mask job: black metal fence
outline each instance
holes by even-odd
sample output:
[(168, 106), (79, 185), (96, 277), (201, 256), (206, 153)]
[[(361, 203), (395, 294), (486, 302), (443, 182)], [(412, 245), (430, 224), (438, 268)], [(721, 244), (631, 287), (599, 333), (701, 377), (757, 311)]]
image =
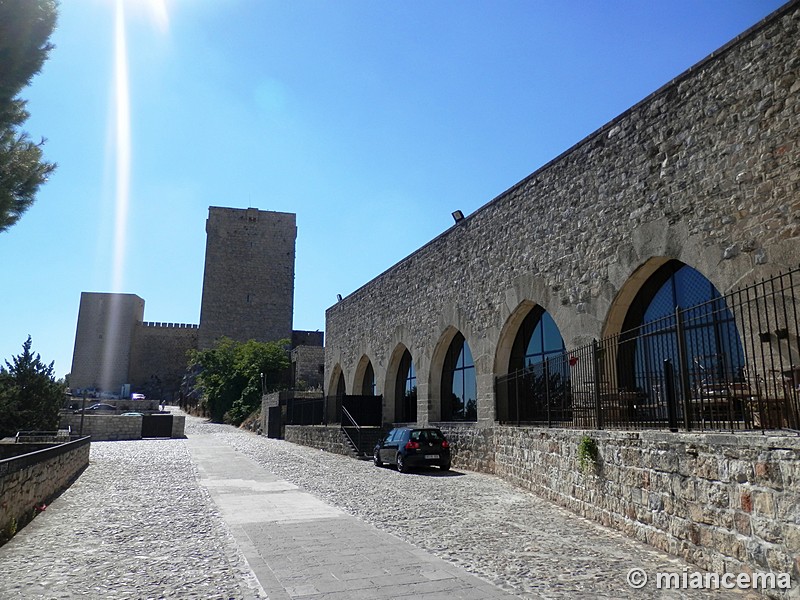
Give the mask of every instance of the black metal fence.
[(349, 418), (345, 419), (343, 414), (340, 423), (350, 425), (346, 421), (353, 421), (362, 427), (367, 426), (378, 426), (382, 425), (382, 407), (383, 399), (381, 395), (373, 396), (365, 396), (345, 395), (340, 398), (341, 407), (347, 411)]
[(500, 422), (574, 428), (745, 429), (800, 429), (800, 293), (800, 269), (795, 269), (686, 309), (676, 308), (674, 313), (622, 333), (558, 355), (496, 379), (497, 417)]
[[(350, 424), (351, 419), (361, 426), (380, 426), (382, 422), (382, 396), (361, 396), (346, 395), (315, 398), (289, 398), (286, 402), (285, 424), (293, 425)], [(348, 417), (344, 417), (343, 408), (347, 410)]]
[(327, 423), (325, 410), (326, 402), (326, 398), (321, 397), (312, 399), (302, 398), (289, 398), (286, 402), (286, 407), (285, 424), (290, 425), (319, 425)]

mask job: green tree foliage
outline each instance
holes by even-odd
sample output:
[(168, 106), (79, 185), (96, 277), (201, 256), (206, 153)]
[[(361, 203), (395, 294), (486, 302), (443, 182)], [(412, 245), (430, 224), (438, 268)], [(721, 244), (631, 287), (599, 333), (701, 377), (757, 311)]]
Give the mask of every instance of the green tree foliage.
[(31, 340), (30, 335), (23, 345), (23, 353), (5, 362), (6, 368), (0, 367), (0, 438), (12, 435), (21, 430), (38, 430), (51, 431), (57, 429), (60, 409), (65, 397), (66, 387), (55, 379), (53, 372), (53, 363), (46, 365), (42, 362), (39, 354), (34, 354), (31, 350)]
[(213, 421), (239, 424), (260, 405), (262, 386), (262, 373), (265, 394), (281, 388), (284, 376), (290, 364), (288, 353), (289, 340), (264, 343), (251, 340), (244, 343), (234, 341), (228, 338), (221, 338), (212, 348), (205, 350), (193, 350), (189, 352), (190, 369), (198, 371), (195, 385), (202, 390), (202, 397)]
[(55, 26), (57, 15), (57, 4), (55, 0), (0, 0), (0, 233), (14, 224), (34, 201), (36, 192), (55, 168), (55, 164), (43, 161), (41, 147), (45, 140), (35, 144), (21, 128), (29, 115), (26, 109), (26, 102), (17, 96), (20, 92), (40, 70), (53, 46), (48, 41)]

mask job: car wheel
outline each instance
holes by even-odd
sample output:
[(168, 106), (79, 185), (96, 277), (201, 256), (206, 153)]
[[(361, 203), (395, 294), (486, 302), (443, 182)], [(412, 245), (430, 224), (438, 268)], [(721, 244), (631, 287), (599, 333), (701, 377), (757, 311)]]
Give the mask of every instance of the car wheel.
[(374, 452), (373, 459), (374, 465), (378, 467), (383, 467), (383, 463), (380, 458), (379, 451), (376, 449)]
[(405, 464), (404, 458), (402, 454), (398, 454), (397, 457), (396, 461), (397, 471), (401, 473), (407, 473), (408, 469), (406, 465)]
[(445, 464), (440, 465), (440, 469), (443, 471), (449, 471), (451, 467), (451, 463), (447, 463)]

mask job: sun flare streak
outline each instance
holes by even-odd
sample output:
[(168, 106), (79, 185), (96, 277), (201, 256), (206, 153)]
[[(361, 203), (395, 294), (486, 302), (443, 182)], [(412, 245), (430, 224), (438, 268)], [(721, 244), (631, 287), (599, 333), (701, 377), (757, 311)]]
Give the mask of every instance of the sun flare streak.
[[(132, 141), (131, 112), (131, 102), (129, 80), (129, 59), (126, 32), (125, 0), (116, 0), (114, 28), (114, 90), (113, 95), (115, 172), (114, 199), (115, 215), (112, 260), (111, 291), (116, 294), (123, 292), (131, 186)], [(103, 391), (118, 393), (110, 388), (112, 366), (118, 341), (123, 333), (120, 329), (122, 307), (117, 299), (113, 299), (108, 308), (106, 334), (104, 342), (104, 359), (101, 368), (99, 385)], [(147, 6), (150, 10), (155, 23), (162, 32), (166, 31), (168, 24), (167, 12), (164, 0), (149, 0)]]
[(115, 170), (115, 215), (112, 292), (121, 292), (124, 269), (127, 226), (130, 192), (131, 149), (130, 96), (129, 88), (127, 46), (123, 0), (117, 0), (115, 24), (115, 54), (114, 58), (115, 78), (115, 149), (116, 153)]
[[(127, 47), (123, 0), (116, 0), (114, 38), (114, 78), (115, 142), (114, 146), (115, 158), (115, 215), (112, 262), (112, 293), (122, 292), (125, 258), (130, 190), (131, 148), (130, 102), (128, 74)], [(103, 363), (100, 370), (100, 387), (104, 392), (117, 392), (110, 389), (112, 368), (116, 347), (121, 334), (120, 327), (121, 309), (120, 302), (113, 297), (108, 308), (106, 334), (104, 341)]]
[(167, 31), (169, 24), (168, 14), (165, 0), (149, 0), (148, 4), (154, 20), (160, 31), (165, 32)]

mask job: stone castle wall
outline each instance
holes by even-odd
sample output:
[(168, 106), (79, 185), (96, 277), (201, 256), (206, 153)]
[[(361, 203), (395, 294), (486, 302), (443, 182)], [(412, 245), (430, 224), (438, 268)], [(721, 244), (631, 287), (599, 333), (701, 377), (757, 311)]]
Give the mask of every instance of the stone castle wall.
[(85, 436), (91, 436), (93, 441), (108, 441), (137, 440), (142, 438), (142, 416), (98, 415), (85, 415), (81, 424), (81, 414), (66, 414), (60, 416), (60, 428), (70, 428), (73, 433), (80, 433)]
[(132, 392), (172, 399), (176, 396), (187, 365), (186, 353), (189, 349), (208, 348), (222, 335), (241, 342), (253, 339), (266, 342), (288, 339), (300, 344), (322, 344), (322, 334), (318, 332), (292, 332), (296, 227), (294, 214), (259, 210), (210, 207), (206, 225), (207, 239), (200, 325), (143, 322), (144, 300), (132, 294), (82, 293), (70, 382), (73, 389), (94, 389), (105, 393), (120, 394), (123, 384), (130, 383)]
[(324, 348), (321, 346), (298, 346), (291, 351), (292, 384), (295, 389), (301, 389), (322, 388), (324, 384)]
[(392, 394), (392, 359), (400, 343), (410, 351), (417, 371), (420, 420), (437, 420), (437, 361), (456, 329), (463, 333), (473, 353), (478, 381), (478, 419), (490, 422), (494, 419), (494, 376), (502, 374), (495, 362), (504, 326), (523, 301), (538, 304), (548, 311), (556, 322), (569, 349), (611, 333), (609, 315), (623, 287), (649, 259), (677, 259), (699, 270), (723, 293), (742, 282), (797, 265), (800, 228), (800, 62), (800, 4), (794, 2), (639, 103), (423, 247), (326, 311), (326, 394), (340, 368), (349, 394), (357, 387), (357, 371), (364, 355), (373, 363), (379, 393)]
[(264, 342), (292, 338), (292, 328), (296, 226), (294, 214), (246, 209), (210, 207), (206, 226), (207, 238), (199, 336), (200, 349), (210, 347), (216, 339), (223, 335), (238, 341), (253, 339)]
[(188, 363), (187, 351), (198, 348), (198, 326), (173, 323), (155, 323), (145, 322), (137, 325), (132, 353), (130, 375), (131, 391), (144, 393), (149, 397), (172, 399), (179, 391), (182, 379), (186, 372)]

